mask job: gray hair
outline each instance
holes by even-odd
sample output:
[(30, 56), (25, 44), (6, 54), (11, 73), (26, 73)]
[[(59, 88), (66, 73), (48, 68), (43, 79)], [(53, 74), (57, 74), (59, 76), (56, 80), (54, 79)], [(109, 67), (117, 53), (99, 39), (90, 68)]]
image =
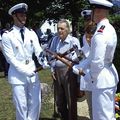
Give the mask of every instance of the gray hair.
[(70, 26), (69, 22), (65, 19), (60, 19), (58, 23), (65, 23), (67, 28), (68, 28), (68, 32), (70, 33)]

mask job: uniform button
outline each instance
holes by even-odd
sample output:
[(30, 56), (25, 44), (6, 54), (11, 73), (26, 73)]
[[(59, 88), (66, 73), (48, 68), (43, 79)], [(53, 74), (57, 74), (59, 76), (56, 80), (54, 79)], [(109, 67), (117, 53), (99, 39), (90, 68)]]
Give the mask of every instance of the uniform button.
[(93, 80), (92, 83), (94, 82)]

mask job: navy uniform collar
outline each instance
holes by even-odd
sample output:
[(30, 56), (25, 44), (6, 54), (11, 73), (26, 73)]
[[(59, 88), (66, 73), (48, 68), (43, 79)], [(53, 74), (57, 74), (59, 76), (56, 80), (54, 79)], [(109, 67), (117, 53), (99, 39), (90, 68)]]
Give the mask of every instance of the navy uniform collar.
[(19, 31), (22, 29), (25, 30), (25, 26), (24, 26), (21, 28), (15, 25), (12, 26)]

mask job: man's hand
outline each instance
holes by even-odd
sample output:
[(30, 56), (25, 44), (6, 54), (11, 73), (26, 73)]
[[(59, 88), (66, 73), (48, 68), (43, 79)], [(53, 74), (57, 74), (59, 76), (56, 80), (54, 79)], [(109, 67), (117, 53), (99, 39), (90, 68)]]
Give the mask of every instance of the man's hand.
[(78, 74), (76, 75), (80, 75), (78, 67), (77, 69), (76, 66), (73, 66), (72, 69), (73, 69), (73, 73)]
[(44, 61), (42, 64), (43, 69), (46, 69), (51, 67), (49, 66), (47, 61)]
[(25, 75), (29, 77), (33, 77), (35, 74), (35, 72), (30, 70), (29, 70), (25, 72)]
[(81, 68), (77, 68), (75, 64), (72, 68), (74, 73), (78, 75), (80, 75), (84, 76), (85, 74)]

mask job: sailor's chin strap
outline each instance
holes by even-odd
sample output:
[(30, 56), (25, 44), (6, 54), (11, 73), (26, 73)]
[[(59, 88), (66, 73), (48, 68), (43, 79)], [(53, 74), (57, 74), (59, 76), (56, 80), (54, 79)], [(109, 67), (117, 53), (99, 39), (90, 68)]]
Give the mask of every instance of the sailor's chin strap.
[(22, 22), (19, 18), (17, 14), (15, 14), (16, 17), (21, 24), (22, 25), (24, 26), (24, 22), (23, 24)]

